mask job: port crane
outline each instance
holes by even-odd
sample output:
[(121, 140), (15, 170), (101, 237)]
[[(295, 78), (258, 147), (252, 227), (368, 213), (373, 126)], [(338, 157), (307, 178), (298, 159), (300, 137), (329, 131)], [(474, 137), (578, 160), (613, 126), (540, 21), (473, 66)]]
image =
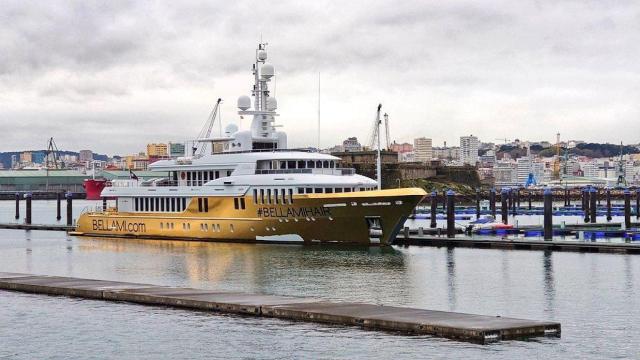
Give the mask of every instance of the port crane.
[(618, 162), (617, 175), (617, 179), (616, 186), (619, 187), (626, 187), (627, 185), (627, 181), (625, 175), (625, 164), (623, 160), (623, 144), (621, 141), (620, 148), (620, 153)]
[(53, 137), (48, 139), (47, 149), (45, 152), (45, 167), (47, 170), (52, 168), (55, 169), (64, 168), (64, 164), (61, 161), (58, 148), (55, 142)]
[[(217, 118), (220, 129), (220, 136), (222, 136), (222, 123), (221, 114), (219, 110), (222, 99), (218, 98), (208, 118), (200, 132), (197, 138), (200, 142), (200, 140), (208, 139), (211, 135), (212, 128)], [(206, 153), (207, 143), (206, 141), (202, 141), (202, 144), (199, 149), (197, 145), (193, 145), (193, 155), (198, 157), (202, 156)]]

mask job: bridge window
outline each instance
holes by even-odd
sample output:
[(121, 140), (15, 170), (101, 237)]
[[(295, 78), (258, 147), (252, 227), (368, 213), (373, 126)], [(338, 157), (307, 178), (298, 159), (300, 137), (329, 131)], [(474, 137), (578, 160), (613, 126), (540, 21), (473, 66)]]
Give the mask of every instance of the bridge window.
[(287, 161), (287, 165), (288, 169), (295, 169), (296, 167), (296, 161)]
[(215, 171), (215, 179), (218, 179), (220, 177), (219, 172), (220, 171)]
[(310, 194), (313, 193), (313, 188), (307, 187), (306, 190), (306, 194)]
[(300, 159), (297, 163), (297, 168), (301, 169), (306, 168), (306, 162), (301, 160)]
[(297, 188), (297, 193), (300, 194), (304, 194), (304, 188)]
[(342, 188), (336, 188), (335, 191), (337, 193), (342, 193)]
[(144, 198), (144, 211), (148, 211), (149, 209), (149, 198)]
[(353, 190), (350, 188), (344, 188), (344, 192), (350, 192)]
[(325, 160), (324, 162), (323, 160), (323, 168), (329, 168), (329, 161)]
[(315, 188), (315, 193), (322, 193), (323, 191), (323, 189), (321, 188)]
[(181, 198), (182, 208), (181, 206), (181, 210), (182, 212), (185, 208), (186, 210), (186, 198)]
[(307, 164), (307, 168), (315, 168), (315, 162), (313, 161), (308, 161)]
[(325, 193), (333, 193), (333, 188), (326, 188), (325, 191)]
[(322, 161), (316, 161), (316, 168), (322, 168)]

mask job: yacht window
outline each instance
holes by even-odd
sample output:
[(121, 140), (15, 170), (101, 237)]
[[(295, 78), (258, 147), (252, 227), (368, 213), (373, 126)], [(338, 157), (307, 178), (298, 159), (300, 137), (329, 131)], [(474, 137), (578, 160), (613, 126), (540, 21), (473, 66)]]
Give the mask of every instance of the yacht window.
[(329, 161), (325, 160), (323, 163), (323, 168), (329, 168)]
[(298, 194), (304, 194), (304, 188), (298, 188), (297, 190)]
[(323, 191), (323, 189), (321, 188), (315, 188), (315, 193), (322, 193)]
[(227, 170), (226, 174), (227, 172), (227, 176), (231, 176), (232, 171), (231, 170)]
[(351, 188), (344, 188), (344, 192), (351, 192)]
[(335, 191), (337, 193), (342, 193), (342, 188), (336, 188)]
[(301, 160), (297, 162), (297, 168), (301, 169), (306, 168), (306, 162)]
[(258, 203), (258, 199), (257, 195), (258, 193), (257, 189), (253, 189), (253, 198), (254, 204), (257, 204)]
[(325, 191), (325, 193), (333, 193), (333, 188), (326, 188)]
[(316, 168), (322, 168), (322, 161), (316, 161)]
[(279, 200), (278, 189), (274, 189), (273, 192), (274, 192), (273, 196), (274, 198), (274, 202), (275, 204), (279, 204)]
[(155, 198), (155, 210), (158, 211), (159, 211), (160, 207), (160, 198)]
[(202, 172), (198, 171), (197, 174), (197, 186), (201, 186), (202, 184)]
[(190, 186), (191, 186), (191, 172), (187, 172), (187, 185)]
[(296, 161), (287, 161), (287, 165), (288, 169), (295, 169), (296, 167)]
[(186, 198), (182, 198), (181, 200), (182, 204), (182, 210), (185, 210), (186, 208)]
[(160, 200), (160, 211), (165, 211), (165, 203), (164, 198), (158, 200)]
[(220, 171), (215, 171), (215, 179), (218, 179), (220, 177), (219, 172)]
[(177, 211), (176, 210), (176, 198), (171, 198), (171, 209), (169, 209), (173, 212)]
[(208, 172), (203, 172), (203, 183), (206, 183), (208, 180)]
[(307, 164), (307, 168), (315, 168), (315, 162), (313, 161), (308, 161)]
[(271, 189), (267, 189), (267, 204), (270, 204), (271, 202)]
[(240, 198), (240, 208), (242, 209), (246, 209), (246, 206), (244, 197), (242, 198)]
[(264, 204), (265, 202), (264, 189), (260, 189), (260, 197), (261, 201), (260, 199), (261, 204)]
[(238, 198), (234, 198), (234, 209), (237, 209), (235, 210), (239, 209), (239, 203)]
[(313, 193), (313, 188), (308, 187), (307, 189), (306, 187), (306, 193), (309, 194)]
[(286, 169), (287, 165), (287, 162), (285, 161), (281, 161), (279, 162), (280, 164), (280, 169)]
[(137, 211), (138, 211), (138, 198), (134, 198), (134, 210)]
[(288, 203), (291, 204), (293, 203), (293, 189), (289, 188), (291, 189), (288, 189), (289, 199), (288, 198)]
[(335, 162), (334, 161), (330, 161), (330, 168), (334, 168), (335, 166)]
[(144, 211), (148, 211), (149, 209), (149, 198), (144, 198), (144, 203), (145, 203), (144, 207)]
[(202, 198), (198, 198), (198, 211), (201, 212), (203, 211), (203, 203)]
[(286, 204), (287, 203), (287, 199), (286, 194), (287, 190), (285, 189), (281, 189), (282, 204)]

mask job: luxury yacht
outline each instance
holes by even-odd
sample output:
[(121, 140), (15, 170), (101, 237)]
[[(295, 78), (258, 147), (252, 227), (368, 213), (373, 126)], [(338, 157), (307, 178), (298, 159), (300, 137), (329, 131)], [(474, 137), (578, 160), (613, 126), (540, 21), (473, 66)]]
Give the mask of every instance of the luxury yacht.
[(113, 206), (88, 210), (80, 214), (76, 232), (81, 235), (119, 237), (181, 239), (208, 241), (255, 241), (370, 243), (390, 244), (414, 208), (426, 194), (421, 188), (406, 188), (380, 190), (377, 181), (355, 173), (353, 169), (340, 167), (340, 158), (308, 150), (287, 149), (287, 135), (282, 131), (276, 131), (277, 102), (270, 94), (268, 86), (275, 73), (272, 65), (267, 63), (266, 44), (259, 44), (252, 69), (255, 80), (251, 96), (241, 96), (237, 102), (240, 117), (252, 117), (251, 129), (240, 131), (233, 123), (215, 138), (208, 133), (196, 140), (200, 144), (210, 146), (210, 154), (192, 154), (172, 160), (161, 160), (149, 165), (150, 170), (170, 175), (144, 181), (132, 180), (113, 183), (102, 190), (101, 196), (106, 199), (115, 199)]

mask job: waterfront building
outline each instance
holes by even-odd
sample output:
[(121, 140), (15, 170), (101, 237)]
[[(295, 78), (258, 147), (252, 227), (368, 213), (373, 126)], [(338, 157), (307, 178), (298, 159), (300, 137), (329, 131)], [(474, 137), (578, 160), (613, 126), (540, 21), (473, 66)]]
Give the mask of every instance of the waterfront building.
[(444, 146), (446, 147), (435, 147), (432, 149), (433, 153), (433, 157), (439, 159), (449, 161), (455, 161), (459, 159), (459, 154), (460, 152), (458, 147), (448, 147)]
[(169, 151), (169, 156), (172, 158), (182, 157), (185, 156), (185, 147), (184, 143), (179, 143), (169, 142), (169, 147), (168, 145)]
[(343, 141), (342, 147), (343, 151), (348, 152), (353, 152), (362, 151), (362, 146), (358, 141), (357, 137), (350, 137)]
[(463, 164), (467, 164), (475, 166), (478, 161), (478, 157), (479, 141), (477, 137), (471, 135), (469, 136), (464, 136), (460, 137), (460, 162)]
[(147, 144), (147, 156), (150, 157), (154, 157), (158, 158), (167, 157), (168, 155), (168, 149), (167, 144), (157, 143), (150, 143), (152, 144)]
[(84, 192), (83, 185), (83, 181), (89, 177), (75, 170), (49, 170), (39, 169), (37, 170), (6, 170), (0, 171), (0, 191), (59, 191)]
[(29, 164), (33, 162), (32, 159), (32, 152), (28, 151), (26, 151), (21, 153), (20, 154), (20, 162), (24, 164)]
[(390, 148), (391, 151), (396, 152), (400, 154), (401, 153), (413, 152), (414, 150), (414, 145), (405, 142), (400, 144), (394, 141), (391, 145)]
[(494, 183), (496, 187), (513, 186), (517, 184), (517, 180), (516, 171), (513, 163), (506, 161), (497, 161), (493, 167), (493, 171)]
[(79, 153), (79, 161), (82, 162), (89, 162), (93, 161), (93, 152), (90, 150), (80, 150)]
[(414, 153), (415, 161), (422, 162), (429, 162), (433, 157), (432, 143), (432, 139), (423, 137), (414, 139)]

